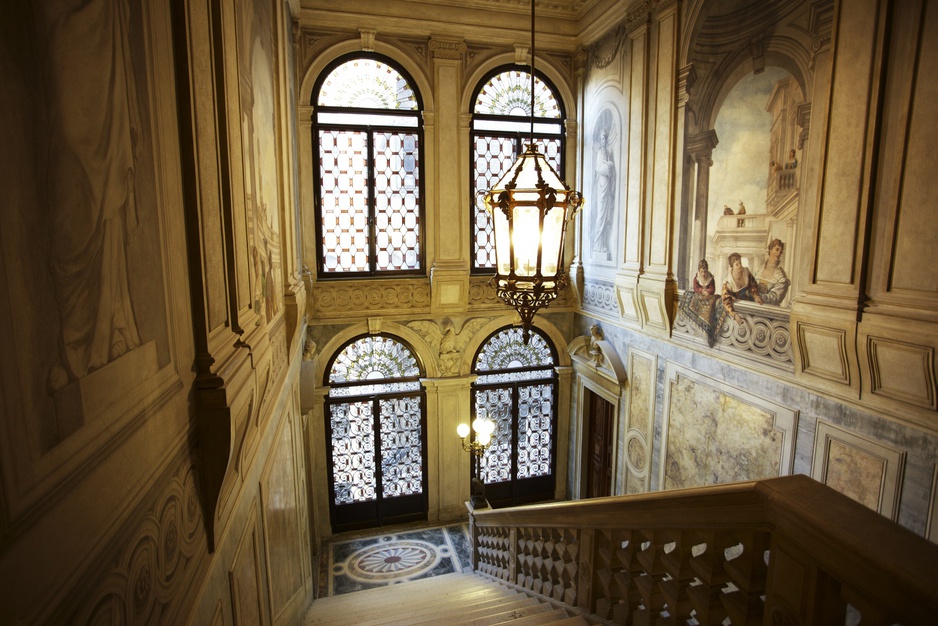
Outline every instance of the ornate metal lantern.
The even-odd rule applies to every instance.
[[[555,299],[566,285],[566,277],[563,268],[564,237],[567,225],[579,208],[582,200],[580,193],[570,189],[537,148],[534,138],[535,87],[534,58],[535,8],[532,0],[531,11],[531,139],[527,148],[489,191],[480,194],[494,225],[496,274],[493,280],[500,299],[517,310],[521,317],[524,343],[529,341],[531,324],[537,311]]]

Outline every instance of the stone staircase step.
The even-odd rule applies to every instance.
[[[497,582],[472,573],[453,573],[420,580],[318,599],[311,606],[299,626],[341,626],[353,624],[357,626],[488,626],[499,624],[510,624],[514,626],[533,626],[550,622],[561,626],[578,626],[590,623],[578,616],[572,617],[566,612]]]

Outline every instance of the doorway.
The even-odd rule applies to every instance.
[[[585,497],[590,498],[608,496],[612,495],[614,463],[613,455],[614,451],[613,440],[615,417],[615,409],[614,405],[589,389],[585,389],[587,410],[586,416],[587,430],[585,463],[586,487]]]

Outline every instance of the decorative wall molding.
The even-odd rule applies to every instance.
[[[80,586],[73,590],[74,600],[63,603],[64,608],[79,606],[64,622],[77,625],[118,622],[123,623],[176,623],[186,612],[188,602],[192,600],[191,587],[198,579],[206,564],[206,537],[199,499],[199,479],[196,466],[183,463],[135,527],[135,531],[116,553],[108,572],[88,578],[98,581],[96,587],[89,590]],[[114,620],[119,614],[124,619]]]
[[[375,313],[390,314],[401,312],[429,311],[430,303],[430,284],[425,278],[416,280],[376,281],[320,281],[315,284],[310,297],[311,303],[310,312],[321,319],[333,317],[343,319],[366,317]]]
[[[592,280],[584,280],[583,298],[582,305],[584,310],[604,315],[609,315],[617,317],[619,310],[616,298],[616,290],[615,285],[611,282]]]
[[[429,40],[429,50],[433,58],[436,59],[462,60],[467,50],[467,46],[465,42],[460,40],[451,40],[434,38]]]

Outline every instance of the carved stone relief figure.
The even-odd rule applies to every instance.
[[[56,390],[130,351],[141,343],[129,294],[126,249],[137,227],[135,184],[141,125],[128,39],[130,11],[126,1],[97,0],[80,10],[53,0],[41,4],[38,11],[50,55],[44,67],[50,112],[50,155],[48,185],[50,197],[51,265],[61,320],[61,363],[50,371],[48,385]]]

